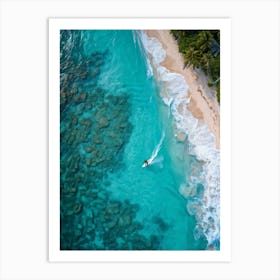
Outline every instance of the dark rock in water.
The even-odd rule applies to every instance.
[[[80,96],[77,94],[75,94],[73,98],[74,103],[79,104],[80,102]],[[78,113],[78,112],[77,111],[77,113]]]
[[[61,104],[63,104],[67,103],[67,99],[66,95],[67,93],[66,92],[62,92],[60,95],[60,100]]]
[[[103,140],[101,136],[100,135],[96,135],[93,140],[94,142],[94,143],[98,144],[102,144],[103,142]]]
[[[89,73],[85,70],[84,72],[80,73],[79,78],[82,79],[86,79],[88,74]]]
[[[69,135],[69,136],[66,141],[66,142],[68,145],[72,145],[74,143],[76,136],[75,134],[73,134]]]
[[[127,226],[126,231],[128,234],[132,234],[136,232],[137,230],[137,225],[136,227],[135,223],[132,223],[128,228]]]
[[[76,116],[72,114],[71,117],[71,121],[73,125],[77,125],[78,124],[78,120],[77,116]]]
[[[106,100],[105,103],[104,101],[102,105],[104,106],[102,106],[104,110],[105,108],[106,112],[109,108],[109,104]]]
[[[105,192],[101,192],[101,190],[98,194],[99,199],[106,200],[107,196],[106,198],[106,193]]]
[[[97,164],[98,165],[102,164],[104,161],[103,157],[102,156],[95,159],[95,160]]]
[[[120,204],[118,203],[114,203],[110,204],[107,208],[107,212],[112,215],[115,215],[119,213],[120,211]]]
[[[95,62],[95,66],[97,66],[97,67],[102,65],[103,64],[103,60],[101,59],[100,59]]]
[[[169,226],[165,221],[164,223],[163,219],[157,216],[156,216],[154,217],[153,217],[152,221],[159,226],[159,227],[162,231],[166,231],[169,227]]]
[[[73,159],[71,153],[66,159],[66,164],[69,166],[71,164],[72,160]]]
[[[109,126],[109,121],[105,118],[103,117],[98,120],[98,124],[99,128],[105,128]]]
[[[134,222],[132,225],[132,229],[134,229],[134,231],[139,231],[143,229],[144,228],[142,224],[138,222]]]
[[[108,224],[107,222],[107,227],[111,230],[113,228],[117,225],[118,219],[117,218],[113,218]]]
[[[88,101],[92,104],[94,105],[97,101],[98,100],[98,96],[94,93],[96,92],[94,90],[88,98]]]
[[[127,101],[126,97],[120,96],[118,102],[118,104],[122,105],[127,103]]]
[[[67,195],[68,193],[68,188],[62,188],[62,186],[60,191],[62,195]]]
[[[111,164],[112,163],[108,160],[104,160],[102,164],[103,167],[106,168],[110,166]]]
[[[74,230],[74,235],[76,239],[79,239],[80,238],[82,234],[81,230],[77,229]]]
[[[102,102],[104,99],[104,93],[102,89],[100,88],[96,88],[95,93],[98,98],[99,99],[97,100]]]
[[[102,107],[100,110],[99,108],[99,110],[95,112],[95,118],[98,123],[99,121],[99,119],[105,116],[106,113]]]
[[[98,193],[97,192],[93,192],[89,194],[88,193],[88,197],[93,198],[94,199],[98,197]]]
[[[110,250],[117,250],[117,246],[118,246],[116,242],[117,241],[114,241],[112,242],[107,245],[107,249]]]
[[[132,124],[129,122],[128,121],[126,128],[126,134],[129,135],[130,135],[131,132],[133,128]]]
[[[132,244],[123,243],[125,244],[118,245],[120,246],[116,249],[119,250],[124,250],[122,251],[127,250],[131,250],[131,246],[130,245]]]
[[[125,122],[123,122],[119,124],[119,128],[122,129],[126,128],[127,127],[127,123]]]
[[[101,171],[97,172],[96,171],[95,178],[97,180],[102,180],[104,175],[103,176],[103,172],[99,172]]]
[[[73,211],[76,215],[77,214],[81,213],[82,209],[82,204],[80,203],[78,203],[74,205],[73,207]]]
[[[87,93],[85,92],[84,92],[80,94],[80,98],[81,102],[84,102],[85,101],[87,97]]]
[[[104,221],[105,219],[107,223],[110,219],[110,215],[106,212],[105,212],[103,217],[104,219]]]
[[[116,139],[113,144],[114,147],[118,150],[120,150],[124,143],[125,142],[121,139]]]
[[[139,204],[132,204],[131,206],[133,211],[137,212],[137,210],[138,212],[140,208]]]
[[[97,164],[97,162],[93,159],[87,159],[87,164],[88,162],[91,167],[95,167]]]
[[[111,131],[109,131],[108,134],[109,137],[115,139],[117,138],[117,134]]]
[[[83,103],[84,103],[87,97],[87,93],[86,92],[80,93],[80,94],[76,92],[73,98],[73,100],[76,104]]]
[[[78,188],[78,189],[81,194],[85,194],[88,190],[88,186],[82,185],[81,184]]]
[[[128,214],[124,216],[123,219],[123,225],[128,226],[131,224],[132,220],[132,219],[131,215]]]
[[[88,102],[87,101],[86,108],[88,110],[89,110],[93,108],[93,107],[92,103]]]
[[[77,192],[77,188],[75,187],[71,187],[73,188],[69,189],[69,192],[72,193],[76,193]]]
[[[160,241],[158,237],[154,235],[151,235],[150,239],[152,246],[151,244],[152,248],[152,249],[157,250],[158,250],[160,245]]]
[[[78,135],[78,137],[77,141],[80,143],[87,143],[88,141],[88,136],[86,132],[87,131],[83,131],[82,133]]]
[[[110,113],[110,117],[113,122],[114,120],[114,125],[118,124],[118,120],[117,119],[118,115],[121,113],[120,110],[116,109],[118,108],[113,108],[111,112]]]
[[[95,58],[100,56],[100,52],[96,51],[95,51],[91,53],[91,55],[94,59]],[[91,60],[94,61],[95,63],[95,60]]]
[[[101,71],[100,72],[100,68],[95,68],[91,73],[92,76],[95,77],[99,75]]]
[[[98,87],[94,90],[96,90],[96,93],[100,94],[98,93],[103,93],[103,89],[100,87]]]
[[[134,250],[145,250],[149,249],[151,242],[148,241],[144,236],[137,234],[135,234],[132,241],[132,246]]]
[[[77,85],[73,85],[73,86],[70,91],[70,94],[76,94],[78,92],[78,88]]]
[[[118,245],[118,249],[119,249],[123,248],[124,244],[125,246],[126,240],[122,237],[118,237],[117,236],[116,241]]]
[[[117,236],[116,235],[114,230],[109,230],[111,231],[107,231],[104,235],[104,245],[106,242],[106,245],[111,243],[115,243],[116,241]],[[116,243],[115,245],[117,245]]]
[[[89,118],[85,118],[80,120],[80,124],[86,127],[87,129],[90,128],[91,124],[92,126],[92,122]]]
[[[95,177],[96,173],[96,171],[94,170],[90,170],[89,172],[89,176],[93,178]],[[91,187],[93,188],[97,188],[97,182],[94,180],[95,181],[91,182]]]
[[[95,147],[92,145],[85,147],[85,151],[88,153],[92,153],[90,152],[94,151]]]
[[[89,231],[88,232],[89,238],[90,240],[94,240],[95,236],[95,230],[93,229]]]
[[[146,238],[146,240],[145,244],[147,249],[152,249],[152,241],[148,238]]]
[[[132,220],[130,215],[128,213],[127,215],[123,215],[119,218],[118,223],[119,226],[129,226],[131,224]]]
[[[125,199],[124,202],[125,205],[130,205],[130,201],[127,199]]]
[[[111,200],[110,202],[110,206],[116,208],[120,209],[122,205],[122,203],[120,201],[116,200]]]
[[[116,96],[111,95],[110,98],[111,103],[115,105],[118,105],[118,97]]]

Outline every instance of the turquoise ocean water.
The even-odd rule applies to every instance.
[[[61,59],[60,64],[60,105],[61,109],[60,132],[61,184],[60,211],[61,223],[60,246],[62,250],[206,250],[207,240],[204,235],[195,236],[197,221],[194,215],[190,215],[186,206],[189,199],[180,194],[179,189],[189,175],[192,166],[202,167],[194,155],[190,155],[188,139],[183,142],[178,142],[174,136],[174,121],[169,107],[164,104],[160,95],[162,85],[150,74],[145,51],[136,31],[100,30],[87,30],[79,31],[63,30],[60,35],[61,39],[60,52]],[[142,168],[143,161],[151,157],[153,152],[157,152],[153,162],[148,168]],[[202,196],[204,187],[201,183],[197,188],[196,196]]]

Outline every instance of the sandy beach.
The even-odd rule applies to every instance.
[[[160,41],[162,45],[166,52],[165,60],[160,64],[167,68],[171,72],[179,73],[184,76],[185,80],[189,87],[188,91],[186,92],[186,96],[191,98],[190,102],[187,106],[188,110],[192,113],[193,116],[201,121],[204,121],[208,126],[211,132],[215,135],[216,147],[218,150],[220,147],[220,110],[219,105],[216,99],[213,89],[209,88],[207,84],[207,77],[202,73],[195,71],[191,68],[184,68],[184,60],[182,54],[179,53],[177,42],[169,32],[169,30],[145,30],[146,34],[150,37],[154,37]]]

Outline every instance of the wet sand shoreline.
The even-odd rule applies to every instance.
[[[170,33],[169,30],[144,30],[149,37],[155,37],[162,45],[166,53],[165,60],[160,64],[172,72],[174,72],[183,75],[185,80],[189,87],[185,97],[191,98],[190,103],[186,106],[195,118],[206,123],[213,134],[216,142],[216,148],[220,149],[220,108],[216,98],[214,90],[208,87],[207,78],[204,74],[189,67],[184,69],[184,60],[182,55],[180,52],[176,41]]]

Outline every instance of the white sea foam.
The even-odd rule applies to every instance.
[[[137,33],[141,39],[148,60],[148,65],[152,66],[153,73],[156,79],[163,85],[161,95],[164,102],[169,107],[176,124],[176,134],[187,134],[190,145],[189,152],[194,155],[203,163],[203,170],[198,179],[186,178],[186,182],[180,186],[179,190],[182,195],[188,198],[187,210],[190,215],[195,215],[197,221],[197,225],[194,231],[194,237],[198,238],[204,235],[207,239],[208,245],[217,248],[215,244],[219,243],[220,235],[220,154],[215,145],[215,138],[205,123],[195,118],[188,110],[186,105],[190,101],[187,96],[188,86],[184,78],[181,74],[171,72],[166,68],[159,64],[165,60],[166,53],[161,44],[156,38],[148,37],[144,31]],[[202,197],[195,196],[195,187],[196,181],[201,181],[204,186],[204,192]]]
[[[132,32],[133,36],[133,40],[135,45],[139,46],[143,53],[145,53],[145,49],[144,45],[146,44],[143,44],[141,36],[139,36],[139,31],[134,31]],[[148,78],[152,77],[153,75],[153,71],[151,63],[149,57],[145,56],[146,62],[146,66],[147,70],[146,74]]]

